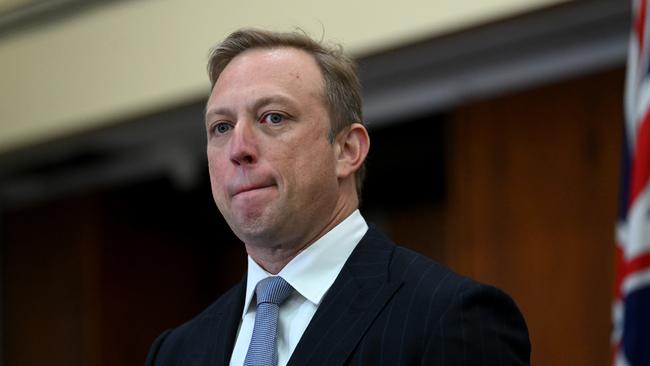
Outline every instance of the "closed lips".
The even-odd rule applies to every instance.
[[[243,193],[266,188],[273,186],[272,184],[261,184],[259,185],[244,186],[235,190],[235,192],[233,196]]]

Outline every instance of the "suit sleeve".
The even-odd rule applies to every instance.
[[[168,329],[157,337],[153,343],[150,348],[145,362],[145,366],[150,366],[161,365],[161,361],[157,361],[159,351],[166,338],[171,331],[171,329]]]
[[[447,310],[434,327],[434,333],[427,343],[422,365],[434,364],[447,366],[456,365],[515,366],[530,365],[530,345],[527,327],[524,318],[512,299],[506,294],[497,288],[468,281],[459,286]]]

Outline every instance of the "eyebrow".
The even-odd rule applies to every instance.
[[[229,115],[233,114],[232,111],[228,108],[224,107],[214,108],[208,109],[208,106],[206,106],[205,119],[207,123],[207,121],[211,115]]]
[[[253,105],[253,109],[256,110],[266,105],[272,104],[274,103],[285,104],[291,107],[295,107],[295,102],[290,98],[279,94],[270,96],[263,97],[256,101]]]
[[[252,105],[252,110],[257,110],[263,106],[275,103],[286,104],[291,108],[295,109],[296,103],[290,98],[286,96],[279,94],[267,96],[257,99]],[[227,107],[220,107],[208,109],[207,105],[206,108],[205,119],[207,123],[207,121],[211,115],[234,115],[233,110]]]

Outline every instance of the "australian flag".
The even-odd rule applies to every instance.
[[[650,61],[650,31],[648,19],[648,0],[633,0],[633,24],[630,38],[625,96],[625,126],[620,199],[616,238],[617,273],[615,283],[615,294],[613,308],[613,366],[650,366]]]

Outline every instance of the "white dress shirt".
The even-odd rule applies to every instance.
[[[278,274],[292,286],[295,291],[280,307],[278,329],[278,366],[283,366],[287,364],[295,348],[326,293],[335,280],[346,261],[369,227],[357,209],[352,214],[290,261]],[[261,280],[271,275],[262,268],[249,256],[248,263],[246,294],[242,316],[235,344],[230,362],[230,366],[242,366],[251,340],[256,315],[255,286]]]

